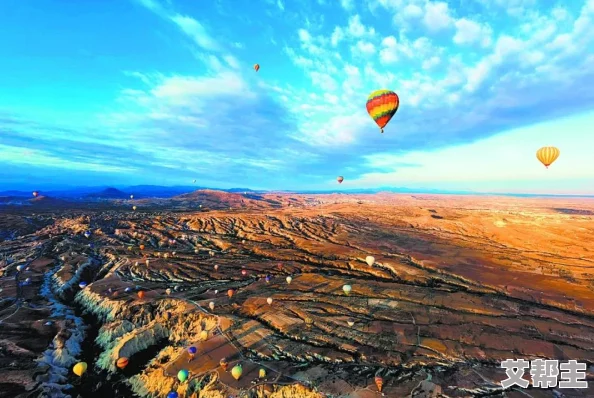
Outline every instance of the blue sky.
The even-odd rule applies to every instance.
[[[194,178],[197,184],[221,188],[242,187],[265,189],[335,189],[338,174],[346,177],[340,188],[398,187],[450,189],[497,192],[560,193],[594,193],[594,163],[592,159],[594,114],[594,0],[557,1],[541,0],[461,0],[445,2],[425,0],[265,0],[257,1],[137,0],[69,1],[53,0],[4,0],[0,21],[0,179],[1,188],[32,189],[79,185],[189,185]],[[382,135],[366,113],[365,102],[371,90],[389,88],[400,94],[401,107]],[[546,144],[560,147],[561,157],[548,171],[536,161],[535,151]],[[257,74],[251,69],[256,62],[262,67]]]

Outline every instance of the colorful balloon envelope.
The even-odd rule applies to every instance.
[[[83,289],[86,287],[87,287],[87,283],[85,282],[80,282],[79,285],[80,288]]]
[[[383,388],[383,378],[379,376],[376,376],[375,379],[375,383],[377,387],[379,392],[381,392]]]
[[[207,340],[208,338],[208,332],[207,330],[203,330],[200,332],[200,336],[201,340]]]
[[[266,370],[264,368],[260,368],[259,371],[259,378],[263,379],[264,378],[266,377]]]
[[[227,293],[229,298],[231,298],[233,296],[234,292],[234,290],[233,289],[229,289]]]
[[[272,279],[270,275],[268,275],[265,277],[265,281],[268,283],[270,283],[271,279]]]
[[[349,295],[352,289],[351,285],[346,284],[343,286],[343,290],[346,295]]]
[[[178,398],[179,396],[179,395],[176,391],[172,391],[168,393],[167,398]]]
[[[386,126],[397,111],[399,106],[399,97],[395,92],[385,89],[380,90],[376,90],[369,95],[366,105],[367,110],[372,119],[373,119],[380,129],[381,133],[383,133]]]
[[[117,359],[116,366],[120,369],[124,369],[128,364],[129,363],[129,359],[125,357],[121,357]]]
[[[145,295],[144,291],[139,291],[138,294],[139,299],[143,299]]]
[[[227,358],[222,358],[220,361],[220,365],[223,370],[226,371],[228,367],[228,363],[226,359]]]
[[[192,355],[195,355],[197,351],[197,348],[194,346],[190,346],[188,349],[188,353]]]
[[[231,371],[232,376],[237,380],[238,380],[241,378],[243,370],[241,365],[237,365],[233,367]]]
[[[542,147],[536,152],[536,156],[539,161],[547,168],[558,158],[560,154],[560,150],[555,147],[550,146],[548,147]]]
[[[76,364],[75,364],[73,368],[73,371],[77,376],[82,377],[82,376],[87,370],[87,363],[85,362],[80,362]]]
[[[337,180],[339,184],[343,182],[344,181],[344,177],[343,176],[339,176],[338,178],[337,176]]]
[[[179,371],[177,375],[179,381],[183,383],[184,382],[188,379],[189,375],[189,371],[185,369],[183,369]]]
[[[257,72],[258,72],[260,68],[259,64],[255,64],[254,66],[254,70]]]
[[[356,321],[352,318],[349,318],[347,321],[348,326],[350,327],[354,326],[355,322]]]

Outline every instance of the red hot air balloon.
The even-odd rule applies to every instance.
[[[380,376],[376,376],[375,379],[375,383],[377,387],[379,392],[381,392],[383,387],[383,378]]]
[[[394,92],[389,90],[384,89],[380,90],[376,90],[369,95],[366,105],[367,110],[369,114],[379,127],[382,134],[384,128],[388,123],[397,111],[399,106],[399,96]]]
[[[139,291],[138,294],[139,299],[143,299],[145,295],[144,291]]]
[[[229,289],[228,292],[228,297],[231,298],[232,298],[233,294],[234,294],[234,290],[233,289]]]
[[[257,72],[258,72],[260,68],[259,64],[255,64],[254,66],[254,70]]]
[[[129,361],[129,359],[125,357],[121,357],[117,360],[116,365],[119,369],[123,369],[128,365]]]

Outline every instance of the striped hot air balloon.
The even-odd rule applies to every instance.
[[[536,156],[539,161],[547,168],[558,158],[560,154],[560,150],[555,147],[550,146],[548,147],[542,147],[536,152]]]
[[[367,110],[369,114],[379,127],[382,134],[385,127],[397,111],[399,106],[399,97],[395,92],[385,89],[372,92],[369,96],[366,105]]]
[[[117,359],[116,365],[119,369],[123,369],[128,365],[129,361],[130,360],[126,357],[121,357]]]
[[[383,378],[380,376],[376,376],[375,379],[375,383],[377,387],[379,392],[381,392],[383,388]]]

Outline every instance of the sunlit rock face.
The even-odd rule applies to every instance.
[[[0,381],[13,396],[34,391],[50,396],[85,395],[117,381],[138,396],[163,396],[175,389],[181,396],[224,397],[235,395],[266,397],[377,396],[376,376],[381,377],[383,394],[389,397],[477,396],[497,393],[505,376],[498,362],[508,358],[545,358],[594,362],[594,256],[587,249],[594,236],[594,205],[586,201],[390,195],[262,195],[252,198],[208,190],[168,200],[143,200],[144,213],[119,210],[117,206],[83,215],[60,211],[39,216],[31,230],[24,214],[11,214],[3,227],[15,232],[14,239],[0,243],[1,266],[0,293],[0,367],[7,370],[6,382]],[[93,383],[78,382],[70,369],[79,360],[91,361]],[[15,276],[18,265],[27,265],[17,280],[30,282],[17,289]],[[125,369],[118,369],[117,360],[123,357],[130,359]],[[571,390],[572,396],[586,396],[590,390]],[[188,370],[188,380],[179,382],[178,372]],[[241,365],[241,378],[233,378],[232,369]],[[189,210],[185,212],[166,212],[167,206]],[[190,346],[197,348],[193,359],[187,351]]]

